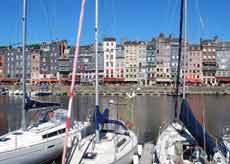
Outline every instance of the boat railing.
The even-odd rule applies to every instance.
[[[159,133],[160,135],[163,130],[164,132],[164,128],[165,130],[169,125],[171,122],[170,118],[169,120],[168,120],[164,122],[163,123],[161,128],[160,126]]]
[[[125,141],[125,144],[122,144],[122,147],[118,148],[118,151],[121,152],[130,142],[130,141],[129,139],[126,143]],[[132,143],[132,145],[133,145],[133,144]]]

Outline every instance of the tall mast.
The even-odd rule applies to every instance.
[[[188,60],[187,47],[188,49],[187,44],[188,46],[187,41],[187,0],[184,0],[184,54],[183,58],[184,64],[183,62],[184,66],[184,70],[183,83],[183,99],[185,99],[186,95],[186,72],[188,67],[186,66],[187,58]]]
[[[98,0],[95,0],[95,51],[96,72],[95,71],[96,76],[95,74],[96,80],[95,78],[96,83],[95,86],[96,84],[95,92],[96,92],[95,96],[95,100],[96,110],[95,115],[97,112],[98,109],[99,111],[99,102],[98,87]],[[99,134],[99,130],[98,128],[100,127],[96,127],[96,140],[98,143],[100,139]]]
[[[181,63],[181,59],[182,45],[182,41],[183,25],[183,18],[184,14],[183,16],[184,8],[184,0],[181,0],[180,18],[180,25],[179,40],[179,46],[178,61],[177,72],[176,87],[176,96],[175,109],[174,118],[175,122],[177,119],[177,115],[178,115],[177,111],[178,105],[178,96],[180,81],[180,75]]]
[[[27,13],[27,0],[23,0],[23,8],[22,25],[22,63],[23,67],[22,78],[22,88],[23,92],[22,103],[22,113],[21,113],[22,115],[21,128],[24,129],[26,128],[26,124],[25,115],[26,115],[25,108],[26,89],[26,59],[27,59],[26,52],[26,32],[27,34],[26,29],[26,21],[27,17],[26,19]]]

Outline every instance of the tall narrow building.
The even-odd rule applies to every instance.
[[[219,84],[229,83],[230,81],[230,42],[226,42],[220,42],[217,51],[217,55],[216,59],[217,65],[216,78]]]
[[[104,79],[105,83],[107,80],[108,82],[112,81],[112,79],[116,78],[116,47],[117,49],[116,39],[114,38],[104,38],[103,43],[104,60]]]
[[[171,66],[170,68],[171,54],[170,43],[171,37],[166,38],[164,35],[164,34],[161,33],[157,39],[156,37],[156,81],[157,83],[161,83],[168,84],[172,82],[171,77]]]
[[[215,38],[207,40],[201,40],[202,55],[203,57],[202,62],[203,80],[204,84],[213,86],[217,84],[216,78],[215,78],[217,66],[216,61],[216,51],[218,47],[218,41],[216,37]]]
[[[146,68],[147,78],[147,85],[151,85],[155,84],[156,80],[155,75],[156,59],[155,60],[156,56],[156,49],[155,40],[153,39],[152,41],[147,44],[146,53],[147,54],[146,59],[147,64]]]
[[[138,81],[138,65],[139,63],[138,58],[139,60],[138,51],[138,45],[139,43],[135,41],[133,42],[129,41],[131,42],[125,42],[124,45],[124,50],[125,66],[125,81],[128,82],[133,83],[137,83]]]
[[[193,84],[198,84],[202,83],[203,79],[202,64],[203,60],[202,56],[202,52],[201,47],[202,46],[193,44],[194,45],[190,45],[187,58],[186,65],[187,68],[185,72],[186,72],[186,81]]]

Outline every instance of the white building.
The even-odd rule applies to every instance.
[[[103,43],[104,60],[104,80],[106,81],[108,79],[112,79],[117,77],[116,72],[116,42],[115,38],[104,38]]]

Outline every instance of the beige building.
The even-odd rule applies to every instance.
[[[156,76],[156,82],[159,83],[170,83],[172,82],[171,77],[171,69],[170,65],[171,59],[171,52],[170,43],[171,37],[166,38],[162,33],[161,33],[157,39],[156,37],[156,66],[155,70]]]
[[[186,63],[186,67],[189,69],[186,69],[185,74],[186,72],[186,81],[190,82],[191,83],[202,83],[203,79],[202,66],[202,53],[201,46],[199,45],[190,45],[189,50],[189,52]]]
[[[31,53],[31,80],[32,82],[40,79],[41,78],[40,71],[40,51],[38,50],[33,50]]]
[[[207,85],[217,85],[217,81],[215,76],[216,74],[217,65],[216,60],[216,51],[218,47],[218,41],[216,37],[211,40],[201,40],[201,46],[203,59],[202,63],[203,79],[203,83]]]
[[[138,82],[140,75],[139,77],[139,72],[141,72],[141,63],[139,58],[140,51],[142,51],[144,47],[144,45],[142,43],[134,41],[135,42],[125,42],[124,44],[125,68],[125,81],[134,82]]]

